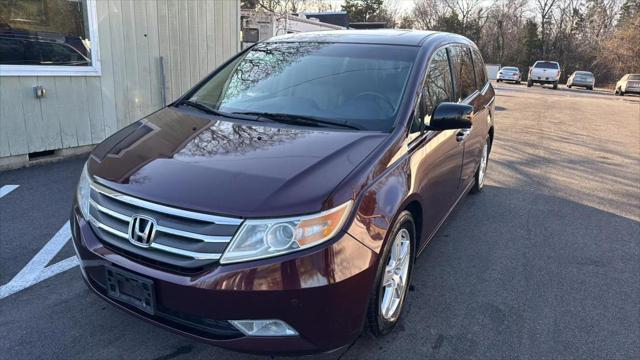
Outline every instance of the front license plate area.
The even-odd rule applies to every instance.
[[[133,306],[150,314],[155,314],[155,301],[153,281],[125,271],[111,267],[105,266],[108,295],[109,297]]]

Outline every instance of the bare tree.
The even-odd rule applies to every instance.
[[[551,20],[552,15],[556,4],[558,0],[535,0],[536,9],[540,18],[541,36],[542,42],[542,57],[546,59],[547,51],[547,40],[548,30]]]

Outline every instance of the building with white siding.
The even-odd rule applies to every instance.
[[[98,143],[122,127],[159,109],[183,94],[217,66],[240,50],[240,0],[7,0],[0,2],[0,169],[21,166],[42,156],[86,151],[90,145]]]

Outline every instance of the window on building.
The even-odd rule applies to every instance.
[[[95,0],[0,0],[0,74],[5,75],[68,75],[80,72],[89,75],[93,72],[100,72],[95,63],[96,55],[94,49],[97,39],[95,32]]]

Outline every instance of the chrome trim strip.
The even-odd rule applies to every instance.
[[[156,231],[164,233],[178,236],[192,239],[200,241],[207,243],[227,243],[231,240],[232,236],[218,236],[204,235],[180,230],[166,227],[158,225]]]
[[[207,243],[227,243],[233,238],[230,236],[216,236],[200,234],[171,228],[158,225],[155,230],[162,233],[174,235],[191,239]],[[94,207],[101,212],[120,220],[130,223],[131,217],[119,213],[109,209],[96,203],[94,200],[90,199],[90,205]]]
[[[185,218],[225,225],[239,225],[242,223],[242,219],[224,217],[189,211],[171,207],[151,202],[130,196],[122,194],[93,182],[91,188],[100,193],[111,198],[128,204],[171,215]]]
[[[128,223],[131,219],[130,217],[119,213],[109,209],[96,203],[93,199],[90,199],[89,204],[90,202],[90,206],[94,206],[97,210],[117,219],[124,221]]]
[[[128,240],[128,234],[125,233],[99,222],[94,218],[90,216],[89,220],[92,224],[103,230],[121,238]]]
[[[201,253],[178,249],[156,243],[152,243],[149,247],[170,253],[187,257],[193,258],[197,260],[217,260],[221,258],[221,254],[208,253]]]
[[[201,253],[195,252],[179,249],[174,248],[164,245],[156,243],[151,243],[149,247],[155,249],[165,252],[183,256],[192,258],[198,260],[218,260],[222,255],[218,253]],[[124,239],[128,241],[128,234],[112,228],[106,225],[99,222],[94,218],[90,216],[89,220],[92,224],[101,229],[114,235]]]

